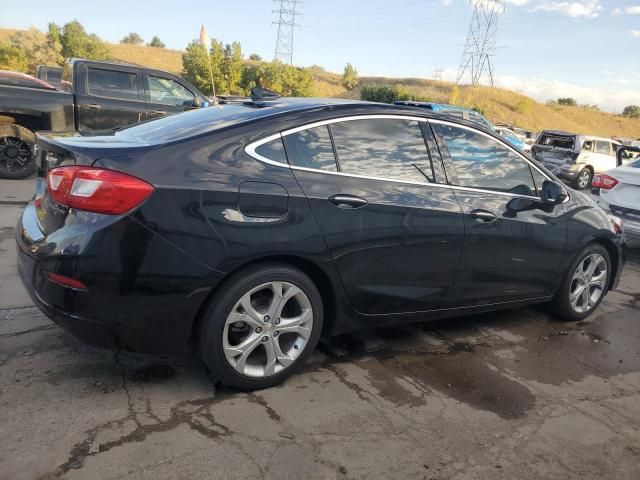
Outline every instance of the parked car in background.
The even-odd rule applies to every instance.
[[[601,173],[616,167],[616,153],[621,144],[611,139],[586,135],[581,135],[562,131],[546,130],[541,132],[535,144],[532,148],[532,155],[558,177],[568,182],[576,189],[583,190],[591,187],[591,182],[595,173]]]
[[[482,115],[474,110],[447,104],[440,104],[427,102],[413,101],[395,101],[394,104],[420,108],[439,113],[466,120],[490,131],[501,135],[512,145],[520,151],[524,151],[525,146],[524,142],[511,132],[507,131],[499,132],[491,122]]]
[[[62,84],[62,79],[63,67],[56,67],[41,65],[36,68],[36,77],[52,85],[56,88],[61,88]]]
[[[640,247],[640,147],[623,146],[618,151],[618,162],[621,166],[600,174],[596,174],[593,179],[592,192],[600,206],[623,220],[623,232],[628,246],[634,248]]]
[[[207,103],[208,99],[192,85],[178,76],[166,72],[135,66],[75,59],[66,64],[62,81],[67,92],[53,89],[8,85],[0,85],[0,145],[6,145],[0,148],[0,177],[11,178],[23,178],[32,174],[35,169],[33,158],[35,142],[34,132],[41,130],[60,132],[109,130],[151,119],[195,108]]]
[[[216,378],[228,385],[248,390],[276,385],[294,372],[313,351],[321,335],[455,316],[546,301],[563,318],[575,320],[587,317],[618,282],[624,261],[619,225],[586,195],[565,188],[554,176],[498,136],[470,122],[414,108],[351,100],[284,98],[233,103],[156,120],[104,135],[55,137],[38,134],[38,185],[35,200],[26,206],[17,230],[19,273],[35,304],[56,322],[91,344],[142,351],[183,353],[192,343]]]
[[[525,130],[521,128],[515,127],[512,125],[499,124],[494,126],[496,129],[502,136],[512,134],[514,135],[523,142],[523,150],[528,153],[531,151],[531,148],[535,141],[537,137],[537,133],[532,131]]]
[[[49,90],[55,90],[55,87],[44,81],[26,74],[12,71],[0,70],[0,86],[14,86],[34,88]]]

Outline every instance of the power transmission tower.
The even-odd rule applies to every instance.
[[[433,76],[434,80],[441,81],[442,81],[443,77],[444,70],[442,69],[436,69],[435,71],[434,69]]]
[[[469,0],[474,7],[474,10],[459,68],[456,83],[460,84],[466,74],[470,75],[471,85],[478,85],[487,77],[490,85],[494,86],[494,71],[492,60],[495,55],[497,35],[498,16],[505,11],[501,0]]]
[[[292,64],[294,36],[294,28],[300,25],[296,23],[296,16],[302,15],[297,11],[297,7],[303,3],[299,0],[274,0],[275,4],[279,4],[279,8],[272,12],[278,14],[278,19],[272,23],[278,25],[277,39],[275,53],[275,59],[279,60],[284,63]]]

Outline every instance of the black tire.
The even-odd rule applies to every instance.
[[[35,143],[35,137],[34,133],[27,129],[18,125],[12,124],[0,124],[0,178],[15,179],[22,179],[30,176],[35,172],[36,164],[33,155]]]
[[[238,272],[225,281],[212,298],[203,314],[198,335],[198,348],[200,356],[215,378],[223,384],[240,390],[251,391],[275,386],[293,374],[306,361],[316,348],[321,334],[323,322],[323,305],[319,291],[311,279],[299,269],[284,264],[269,263],[247,268]],[[225,356],[223,345],[223,337],[226,319],[240,298],[252,289],[268,282],[287,282],[299,287],[309,300],[313,314],[312,330],[306,344],[293,362],[281,371],[269,376],[259,377],[252,377],[244,375],[234,369]]]
[[[578,174],[575,179],[573,183],[573,187],[577,190],[584,190],[590,188],[592,183],[593,175],[592,171],[588,168],[584,167]]]
[[[564,320],[571,321],[575,321],[582,320],[593,312],[598,306],[606,295],[610,282],[612,270],[610,255],[604,247],[598,244],[590,244],[581,251],[576,257],[568,269],[558,290],[549,306],[552,313]],[[601,255],[605,260],[607,267],[607,273],[605,282],[605,286],[599,298],[588,311],[582,312],[576,311],[571,304],[570,295],[573,277],[579,264],[594,253]]]

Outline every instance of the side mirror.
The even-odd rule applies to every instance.
[[[543,203],[553,205],[561,203],[567,198],[567,194],[564,188],[556,182],[548,180],[545,180],[542,186],[541,199]]]

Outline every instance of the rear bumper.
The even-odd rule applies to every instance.
[[[633,249],[640,248],[640,218],[636,215],[630,215],[620,209],[611,206],[600,194],[599,189],[592,189],[592,198],[606,211],[622,219],[623,225],[623,242],[627,248]]]
[[[210,291],[221,280],[221,275],[196,261],[133,220],[127,217],[118,218],[108,227],[91,232],[88,224],[80,239],[77,228],[63,227],[47,238],[36,224],[34,204],[28,204],[17,227],[17,266],[21,280],[35,304],[53,321],[86,343],[94,346],[152,353],[182,353],[187,350],[192,327],[198,312]],[[76,290],[51,281],[47,276],[48,271],[80,280],[87,285],[88,290]]]

